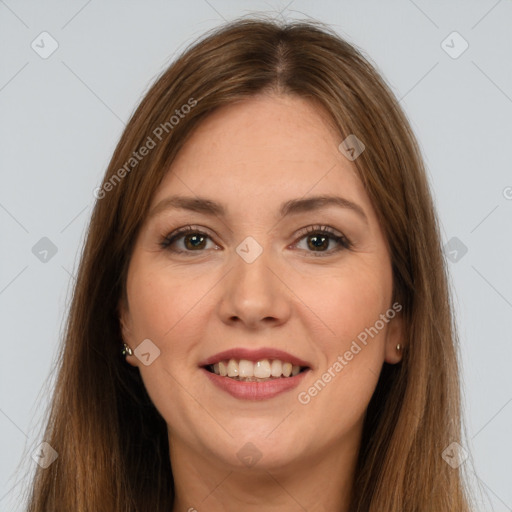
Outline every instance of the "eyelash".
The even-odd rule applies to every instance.
[[[338,235],[333,229],[328,226],[315,225],[307,227],[300,233],[298,242],[309,235],[328,235],[328,238],[335,241],[338,245],[338,249],[327,251],[321,251],[317,252],[313,251],[305,251],[310,253],[315,257],[328,256],[343,250],[352,248],[352,244],[349,239],[342,235]],[[186,226],[175,231],[164,237],[160,244],[163,249],[176,253],[185,253],[204,252],[204,250],[195,251],[170,249],[173,243],[187,234],[197,234],[211,238],[209,234],[193,226]],[[298,244],[294,241],[294,245]]]

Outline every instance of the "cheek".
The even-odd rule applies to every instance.
[[[303,282],[304,289],[298,295],[303,297],[304,304],[316,314],[327,333],[325,351],[332,356],[332,352],[344,351],[357,336],[367,328],[371,327],[389,307],[391,298],[391,270],[375,261],[367,262],[360,260],[357,265],[352,264],[335,272],[330,270],[324,274],[318,274],[315,279],[307,277]]]
[[[374,330],[381,314],[385,314],[390,305],[391,295],[391,269],[375,261],[370,264],[353,265],[349,271],[340,272],[336,279],[324,280],[323,294],[315,290],[314,297],[322,319],[336,335],[324,339],[318,336],[317,341],[321,345],[325,358],[309,388],[304,389],[299,401],[309,413],[321,415],[327,419],[326,428],[334,434],[341,424],[354,426],[362,418],[376,386],[384,358],[384,342],[387,325],[380,329]]]
[[[134,266],[133,272],[129,274],[127,283],[132,327],[136,344],[149,337],[160,349],[160,356],[149,366],[140,365],[139,369],[144,385],[156,408],[169,424],[183,424],[177,411],[181,414],[189,409],[190,396],[185,390],[183,383],[191,368],[190,353],[201,338],[200,333],[203,323],[197,321],[197,314],[200,310],[201,298],[205,296],[209,286],[196,281],[192,286],[190,278],[180,277],[178,272],[171,269],[134,259],[134,263],[138,263],[138,268]]]
[[[165,344],[165,339],[175,337],[178,329],[180,333],[187,333],[190,326],[184,327],[187,322],[187,317],[194,316],[201,301],[208,291],[209,287],[206,279],[196,280],[180,277],[179,273],[171,269],[161,268],[151,268],[148,264],[144,269],[133,273],[128,282],[128,292],[133,328],[138,336],[153,338]]]

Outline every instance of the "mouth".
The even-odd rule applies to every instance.
[[[292,364],[290,361],[285,361],[278,359],[262,359],[254,362],[247,359],[236,359],[233,358],[221,360],[218,362],[204,366],[206,370],[217,375],[231,379],[244,382],[264,382],[279,379],[287,379],[307,370],[310,367]]]
[[[309,363],[283,351],[271,348],[263,348],[258,350],[238,349],[232,349],[215,355],[205,360],[199,365],[205,376],[218,388],[239,399],[252,400],[259,400],[268,399],[297,387],[304,377],[312,368]]]

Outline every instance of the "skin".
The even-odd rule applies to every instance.
[[[375,389],[383,363],[397,364],[401,357],[395,346],[402,341],[402,319],[400,313],[387,323],[307,405],[299,402],[297,393],[307,391],[350,347],[353,340],[392,306],[392,269],[388,246],[374,210],[352,163],[337,149],[342,139],[330,123],[326,112],[306,99],[292,96],[260,95],[219,109],[200,124],[184,146],[152,199],[152,208],[169,195],[201,196],[223,203],[228,212],[226,218],[182,210],[167,209],[146,220],[136,241],[127,276],[127,303],[120,303],[120,317],[125,341],[133,350],[146,338],[159,348],[161,354],[147,367],[134,355],[126,357],[128,363],[138,367],[151,399],[167,423],[176,497],[173,512],[182,511],[347,511],[365,411]],[[311,369],[299,387],[265,401],[240,400],[215,387],[197,366],[203,359],[232,347],[278,347],[310,363]],[[367,221],[350,209],[333,206],[280,218],[277,210],[284,201],[325,194],[341,196],[361,206]],[[347,250],[330,238],[316,250],[304,228],[317,225],[329,226],[353,243]],[[209,235],[198,249],[183,236],[165,250],[160,244],[167,235],[189,223]],[[252,236],[264,250],[250,265],[235,250],[247,236]],[[250,468],[236,454],[250,441],[262,457]],[[172,252],[171,248],[188,252],[184,254]]]

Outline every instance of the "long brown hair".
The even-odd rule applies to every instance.
[[[134,243],[154,193],[177,154],[195,127],[215,109],[258,93],[273,92],[309,98],[328,110],[341,140],[354,133],[367,147],[354,164],[378,215],[389,244],[394,276],[394,299],[404,307],[405,345],[401,364],[385,364],[367,412],[353,490],[351,512],[467,512],[469,507],[460,467],[454,470],[440,455],[449,444],[461,439],[461,416],[456,334],[439,229],[418,144],[407,120],[389,87],[359,50],[319,22],[296,22],[284,24],[261,18],[242,18],[211,31],[189,48],[156,81],[131,118],[112,157],[96,202],[82,255],[59,363],[57,380],[44,437],[59,456],[47,469],[38,468],[32,485],[28,512],[69,511],[171,511],[174,493],[166,425],[147,394],[138,370],[125,362],[120,353],[122,342],[117,305],[125,293],[125,278]]]

